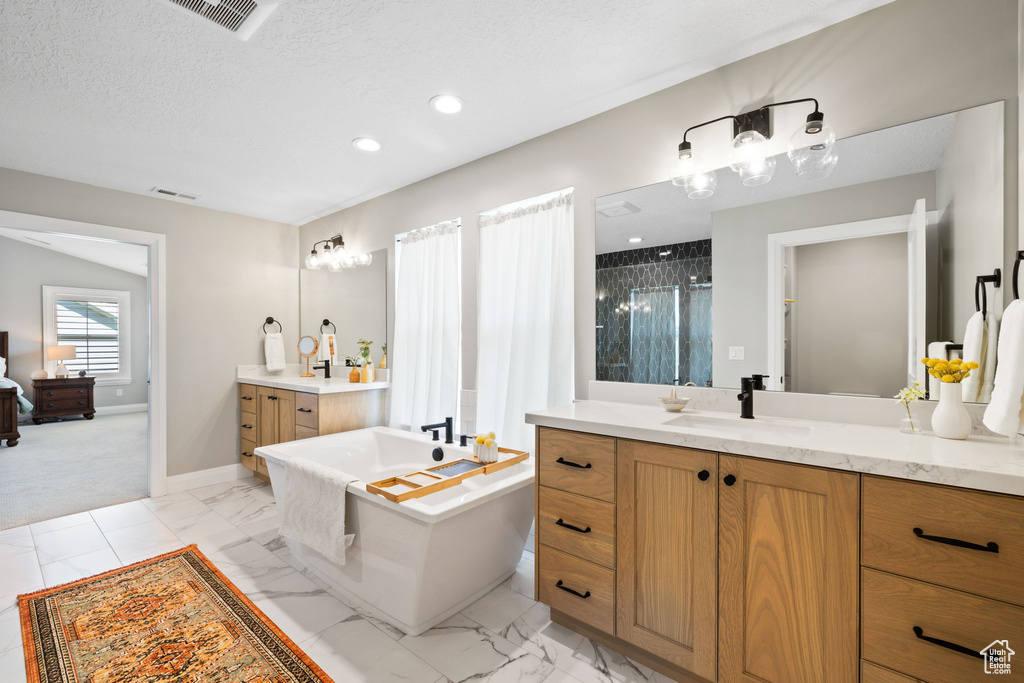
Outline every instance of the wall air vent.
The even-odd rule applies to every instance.
[[[200,197],[198,194],[174,191],[157,187],[152,187],[150,191],[158,195],[168,198],[172,198],[189,202],[193,202]]]
[[[197,15],[205,19],[204,24],[225,30],[242,40],[247,40],[281,3],[281,0],[161,0],[166,4],[188,13],[193,16]]]

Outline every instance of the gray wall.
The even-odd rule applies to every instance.
[[[0,168],[0,209],[4,210],[167,234],[166,304],[167,330],[167,472],[173,475],[238,463],[238,393],[234,379],[237,364],[264,364],[261,324],[269,314],[283,321],[288,362],[297,362],[298,312],[297,230],[292,226],[200,208],[195,206]]]
[[[0,323],[0,328],[9,331],[10,358],[9,363],[10,376],[25,389],[28,397],[32,401],[31,372],[46,368],[52,374],[53,364],[43,364],[43,345],[42,286],[47,285],[71,287],[126,290],[131,294],[130,328],[131,338],[131,383],[127,385],[97,386],[95,390],[96,407],[147,403],[148,355],[147,281],[144,277],[4,237],[0,237]],[[124,390],[122,397],[115,396],[118,389]]]
[[[595,377],[594,199],[598,197],[666,180],[682,132],[692,124],[769,102],[808,96],[816,96],[839,137],[851,136],[1002,99],[1006,99],[1007,244],[1015,249],[1017,233],[1017,111],[1017,0],[962,2],[955,0],[898,0],[893,3],[612,110],[302,226],[301,247],[339,232],[360,251],[387,248],[393,260],[394,234],[461,216],[463,223],[463,382],[466,389],[476,387],[476,304],[478,236],[476,213],[514,201],[574,185],[575,191],[576,395],[586,398],[588,382]],[[796,106],[775,121],[779,132],[794,129],[807,112]],[[709,158],[708,167],[724,166],[727,140],[723,139],[720,158]],[[774,138],[775,152],[784,150],[789,134]]]
[[[798,346],[793,355],[791,391],[820,394],[837,393],[865,394],[890,397],[903,388],[906,378],[906,352],[908,340],[907,237],[905,233],[891,234],[828,242],[795,247],[795,309],[800,313],[795,319],[792,342]]]
[[[718,387],[739,387],[739,377],[767,371],[767,313],[765,299],[765,284],[767,280],[767,235],[775,233],[908,214],[913,210],[915,200],[925,197],[927,210],[935,209],[935,179],[932,171],[715,212],[712,217],[713,311],[713,384]],[[744,361],[728,360],[728,346],[745,347]],[[906,327],[906,308],[902,325]],[[900,255],[906,258],[905,247]]]
[[[962,341],[967,321],[975,311],[974,286],[976,276],[991,273],[1002,264],[1003,235],[999,228],[1004,222],[1001,181],[1003,176],[1002,139],[993,133],[1003,129],[1003,114],[998,105],[973,109],[957,114],[955,123],[940,164],[936,170],[936,206],[939,212],[939,228],[940,242],[939,291],[940,303],[939,338]],[[1001,297],[993,297],[993,285],[989,285],[989,309],[1002,311]]]

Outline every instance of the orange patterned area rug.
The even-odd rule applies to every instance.
[[[194,682],[227,683],[331,683],[331,679],[238,590],[194,545],[108,573],[18,597],[29,683],[175,683]]]

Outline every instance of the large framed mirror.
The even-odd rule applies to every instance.
[[[990,275],[1003,264],[1004,208],[1002,101],[836,141],[839,162],[827,179],[799,179],[785,154],[779,155],[774,178],[767,184],[747,187],[727,168],[717,170],[718,184],[712,196],[695,200],[668,181],[596,199],[596,331],[598,380],[739,388],[741,377],[767,373],[766,389],[806,393],[890,397],[909,383],[929,379],[920,361],[931,349],[958,356],[968,321],[976,311],[977,276]],[[997,316],[1002,309],[1003,289],[984,282],[987,309]]]
[[[371,253],[371,264],[334,271],[324,268],[316,270],[300,269],[300,324],[302,333],[320,339],[322,322],[327,319],[336,327],[337,354],[336,361],[341,366],[346,356],[358,357],[359,353],[359,339],[374,341],[371,353],[374,363],[379,363],[383,346],[387,339],[387,249],[381,249]],[[332,328],[328,327],[323,331],[331,332]]]

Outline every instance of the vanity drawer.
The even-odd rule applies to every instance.
[[[303,393],[295,393],[295,423],[297,427],[301,426],[315,429],[318,425],[318,396],[315,394]]]
[[[920,679],[912,678],[879,666],[867,661],[861,660],[861,683],[922,683]]]
[[[254,453],[256,446],[255,441],[243,438],[241,442],[240,455],[242,465],[251,470],[256,471],[257,467],[257,459]]]
[[[260,456],[254,456],[256,463],[256,472],[265,476],[269,476],[269,472],[264,458]]]
[[[244,411],[240,413],[240,432],[243,440],[250,440],[255,441],[257,437],[256,420],[256,414]]]
[[[295,439],[297,440],[315,437],[318,436],[318,430],[315,428],[297,425],[295,428]]]
[[[537,532],[540,543],[609,568],[615,568],[615,508],[613,504],[591,499],[542,486],[539,490],[539,514],[537,524]]]
[[[1024,642],[1024,608],[865,568],[862,572],[862,657],[904,674],[934,683],[961,683],[991,680],[985,673],[982,659],[924,639],[915,633],[915,626],[925,638],[934,638],[978,652],[996,640],[1008,640],[1011,645]]]
[[[1024,499],[995,494],[874,477],[863,477],[862,560],[863,565],[1024,606]],[[988,551],[989,543],[996,543],[998,552]],[[971,547],[952,544],[967,542]]]
[[[539,549],[539,588],[539,600],[554,609],[560,611],[608,634],[614,634],[614,572],[610,570],[542,545]]]
[[[544,428],[540,428],[538,433],[539,469],[540,485],[610,502],[615,501],[615,439],[608,437]]]
[[[242,411],[249,412],[256,412],[256,405],[257,389],[255,385],[241,384],[240,387],[240,404]]]

